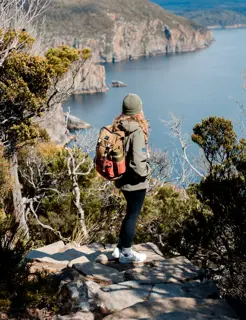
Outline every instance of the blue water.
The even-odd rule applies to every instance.
[[[222,116],[236,122],[240,114],[239,109],[234,99],[245,102],[246,94],[243,90],[243,73],[246,66],[246,29],[235,29],[233,30],[218,30],[214,31],[216,42],[207,49],[189,53],[170,56],[163,56],[144,58],[134,61],[127,61],[106,65],[107,79],[108,85],[113,80],[124,81],[128,86],[124,88],[111,88],[109,92],[89,95],[78,95],[70,97],[64,105],[65,111],[67,106],[71,106],[72,114],[78,116],[95,127],[99,128],[110,123],[121,112],[121,102],[125,95],[131,92],[139,95],[143,101],[144,111],[151,124],[151,133],[150,142],[153,147],[166,149],[170,143],[170,138],[167,134],[167,130],[160,119],[167,119],[170,112],[184,118],[183,131],[191,133],[193,126],[203,118],[210,116]]]

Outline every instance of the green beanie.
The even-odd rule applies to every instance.
[[[135,94],[129,94],[124,98],[122,108],[122,113],[126,115],[134,115],[139,114],[142,110],[142,102],[140,98]]]

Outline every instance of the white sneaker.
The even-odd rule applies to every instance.
[[[119,248],[117,247],[116,246],[112,254],[112,257],[116,259],[119,259],[120,257],[121,252]]]
[[[130,255],[126,256],[125,255],[121,253],[120,256],[119,262],[123,264],[132,263],[141,263],[145,261],[147,257],[147,255],[143,253],[139,253],[135,251],[132,250]]]

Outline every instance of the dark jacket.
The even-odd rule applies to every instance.
[[[147,162],[148,157],[146,147],[143,131],[141,127],[138,122],[132,121],[122,121],[118,129],[125,131],[126,137],[125,142],[126,160],[127,168],[126,172],[123,177],[115,182],[116,187],[121,189],[123,191],[132,191],[145,189],[149,189],[150,169],[149,165]]]

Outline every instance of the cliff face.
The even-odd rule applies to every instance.
[[[64,144],[68,141],[69,141],[67,134],[67,128],[64,114],[63,109],[61,104],[57,104],[53,109],[49,111],[39,120],[39,124],[42,128],[46,129],[52,141],[54,141],[59,144]]]
[[[213,40],[212,32],[206,30],[203,35],[200,30],[196,30],[188,29],[184,26],[177,23],[177,27],[171,28],[162,21],[158,19],[148,22],[143,22],[138,24],[115,22],[114,34],[110,45],[112,49],[107,51],[108,43],[102,43],[101,46],[103,49],[101,55],[101,59],[108,61],[112,61],[112,58],[119,60],[131,58],[137,58],[141,56],[161,54],[175,53],[191,51],[207,47]]]
[[[104,66],[96,64],[92,61],[88,61],[84,66],[81,72],[76,76],[74,84],[74,94],[89,93],[104,92],[108,90],[107,86],[106,85],[106,74]]]
[[[47,22],[47,30],[49,35],[46,40],[48,45],[55,46],[61,44],[73,45],[77,47],[90,47],[94,55],[95,61],[117,61],[130,58],[136,58],[140,56],[192,51],[207,47],[213,40],[212,32],[201,26],[184,18],[173,15],[156,5],[146,0],[127,0],[101,0],[100,2],[93,0],[55,0],[56,8],[49,12]]]

